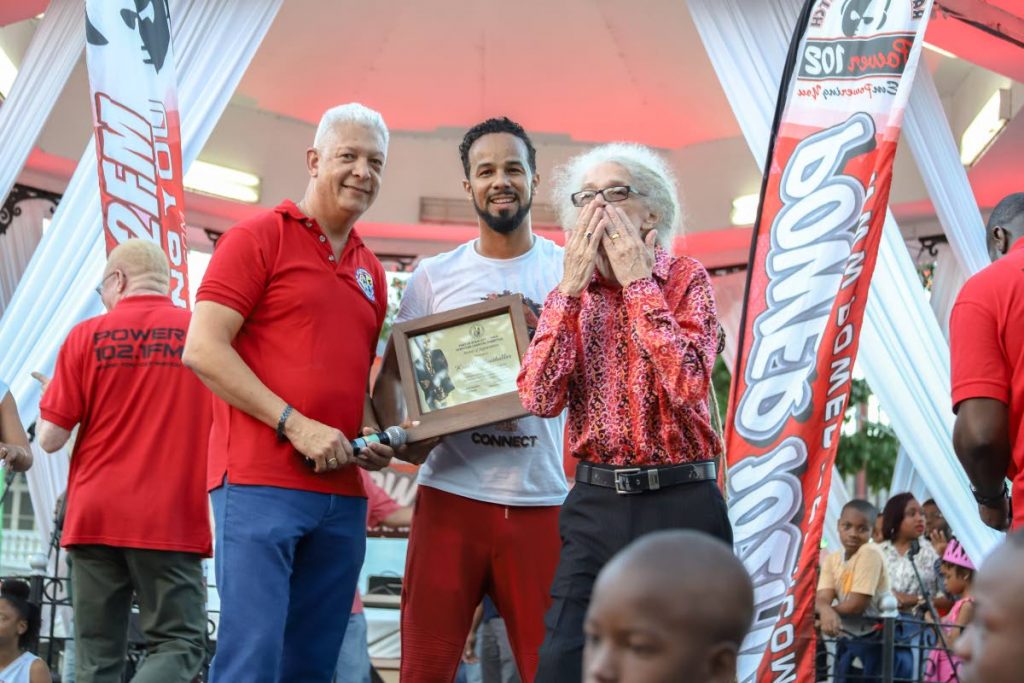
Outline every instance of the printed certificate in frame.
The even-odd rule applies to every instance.
[[[528,341],[527,328],[521,295],[507,295],[484,302],[397,324],[392,328],[393,342],[409,419],[421,423],[409,430],[410,442],[425,439],[527,415],[519,399],[516,381]]]

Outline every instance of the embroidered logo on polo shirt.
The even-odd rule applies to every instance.
[[[370,273],[365,268],[358,268],[355,274],[356,280],[364,294],[371,302],[375,302],[375,292],[373,279]]]

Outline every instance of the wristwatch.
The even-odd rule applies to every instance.
[[[972,483],[970,488],[973,496],[978,504],[984,507],[993,508],[999,508],[1010,493],[1004,479],[1001,490],[997,494],[991,495],[982,495]]]

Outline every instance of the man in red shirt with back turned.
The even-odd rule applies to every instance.
[[[112,683],[122,680],[133,591],[138,596],[142,629],[147,641],[147,655],[135,679],[186,683],[199,673],[205,654],[206,612],[201,558],[211,555],[211,536],[203,470],[210,426],[210,393],[180,361],[191,313],[174,305],[169,296],[169,265],[162,249],[154,243],[133,239],[122,243],[111,252],[98,290],[109,313],[82,322],[72,329],[58,354],[54,379],[45,383],[37,438],[42,448],[51,453],[66,444],[76,423],[79,428],[70,467],[62,545],[69,549],[77,650],[76,680],[85,683]]]
[[[993,263],[970,278],[961,289],[951,314],[950,335],[953,410],[957,414],[953,437],[955,451],[971,482],[981,518],[988,525],[999,530],[1024,526],[1024,504],[1012,514],[1006,478],[1013,480],[1013,496],[1024,501],[1024,433],[1020,430],[1024,412],[1024,238],[1024,196],[1023,192],[1009,195],[999,202],[990,216],[987,227],[987,243]]]
[[[388,300],[383,268],[353,227],[377,196],[386,160],[388,132],[381,115],[359,104],[346,104],[325,112],[305,159],[310,181],[300,202],[287,201],[228,230],[219,243],[200,287],[183,359],[216,394],[207,480],[216,518],[216,572],[221,604],[217,652],[210,671],[213,683],[330,683],[344,635],[365,550],[366,496],[356,465],[375,470],[386,465],[394,451],[378,443],[354,456],[350,442],[364,429],[378,430],[368,394],[368,378]]]

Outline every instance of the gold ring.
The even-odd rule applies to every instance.
[[[613,240],[617,239],[621,236],[620,235],[619,233],[615,233],[609,236]]]
[[[336,464],[339,462],[337,458],[332,458],[327,461],[329,465],[330,464],[332,463]]]

